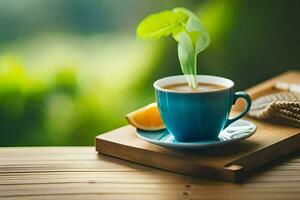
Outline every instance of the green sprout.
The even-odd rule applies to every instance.
[[[186,75],[189,86],[194,89],[198,86],[196,78],[197,72],[197,54],[201,52],[207,48],[210,43],[210,39],[209,35],[204,28],[200,22],[198,17],[194,13],[189,10],[185,8],[175,8],[172,10],[168,10],[153,14],[150,15],[140,22],[137,28],[137,37],[143,39],[157,39],[163,36],[168,36],[172,34],[173,38],[178,42],[178,54],[179,60],[183,74]]]

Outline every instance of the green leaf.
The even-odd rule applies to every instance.
[[[188,18],[186,15],[181,12],[173,13],[175,12],[171,11],[167,10],[159,13],[152,14],[147,17],[141,22],[137,28],[137,36],[140,38],[150,38],[157,39],[163,36],[168,36],[168,35],[182,31],[182,28]]]
[[[178,47],[178,55],[181,67],[183,74],[187,75],[188,81],[190,87],[195,88],[197,87],[197,84],[195,75],[197,74],[196,63],[196,56],[192,42],[190,37],[188,33],[184,32],[183,32],[179,34]]]
[[[195,41],[194,47],[197,54],[199,53],[208,47],[210,43],[210,39],[209,35],[201,24],[199,20],[196,20],[192,18],[189,18],[186,25],[186,30],[193,36],[191,36]]]
[[[190,32],[189,34],[191,38],[193,45],[195,49],[195,53],[197,54],[201,52],[207,48],[209,46],[210,42],[210,38],[208,34],[207,33],[203,33],[194,31],[195,32]]]
[[[186,23],[185,29],[189,34],[192,40],[194,49],[195,49],[196,55],[208,47],[210,43],[210,39],[209,35],[201,23],[198,17],[192,12],[187,9],[178,7],[180,8],[175,8],[172,10],[176,13],[183,13],[187,15],[189,17]]]
[[[185,27],[183,26],[177,26],[179,27],[175,27],[177,28],[173,30],[173,34],[172,35],[175,41],[176,40],[178,43],[180,33],[185,32]]]
[[[198,17],[191,11],[185,8],[181,7],[176,7],[178,8],[174,8],[173,11],[173,12],[178,13],[183,13],[190,18],[198,19]]]
[[[188,79],[189,86],[193,88],[197,87],[196,77],[197,73],[197,60],[196,58],[197,54],[207,48],[210,43],[210,38],[204,27],[202,25],[198,17],[194,13],[187,9],[178,7],[180,8],[174,8],[171,12],[170,10],[150,15],[142,21],[139,25],[137,29],[137,36],[140,38],[151,38],[156,39],[165,36],[172,35],[175,40],[178,41],[178,55],[182,71]]]

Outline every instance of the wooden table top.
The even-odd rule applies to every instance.
[[[81,199],[196,199],[273,199],[300,199],[300,151],[296,152],[268,165],[261,168],[254,174],[250,174],[244,184],[238,184],[204,179],[168,172],[140,165],[114,158],[97,154],[94,147],[10,147],[6,148],[0,148],[0,198],[7,199]]]

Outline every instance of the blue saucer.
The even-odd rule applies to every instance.
[[[256,130],[256,125],[249,121],[240,119],[229,126],[221,132],[218,138],[214,140],[194,142],[180,142],[176,141],[173,135],[166,129],[158,131],[146,131],[138,129],[137,132],[137,136],[144,140],[154,144],[162,146],[171,148],[192,149],[200,149],[209,147],[220,146],[229,144],[244,140],[254,134]]]

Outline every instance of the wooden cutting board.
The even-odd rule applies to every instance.
[[[122,127],[96,137],[96,149],[99,153],[123,159],[153,167],[175,172],[191,175],[235,182],[241,182],[245,174],[254,169],[268,162],[278,158],[295,150],[300,148],[300,129],[295,127],[260,121],[246,117],[246,119],[251,121],[256,124],[257,130],[255,134],[249,138],[239,143],[223,147],[211,148],[204,150],[176,150],[158,146],[144,141],[136,136],[136,129],[130,125]],[[252,99],[273,92],[277,92],[273,88],[274,82],[281,81],[300,84],[300,72],[294,71],[290,71],[260,84],[247,90]],[[232,113],[234,116],[243,106],[243,102],[238,101],[234,107]]]

